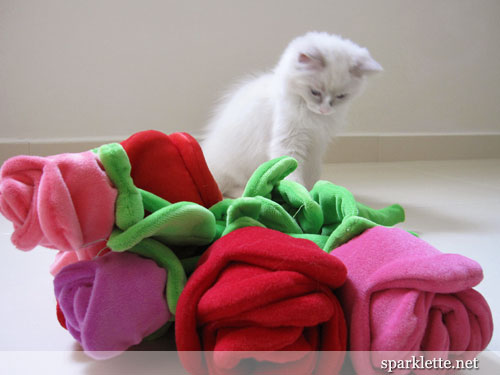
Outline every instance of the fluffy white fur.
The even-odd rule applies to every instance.
[[[260,164],[272,158],[288,155],[298,159],[299,167],[289,178],[298,182],[310,189],[320,176],[322,159],[328,144],[341,128],[350,100],[361,92],[364,80],[368,74],[382,70],[381,66],[372,58],[367,50],[346,39],[325,33],[311,32],[292,41],[285,50],[279,62],[273,71],[247,80],[226,95],[209,125],[202,145],[208,165],[225,196],[234,197],[240,196],[249,177]]]

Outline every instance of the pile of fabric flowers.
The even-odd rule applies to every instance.
[[[48,157],[18,156],[7,160],[0,170],[0,212],[15,225],[11,240],[18,249],[30,250],[39,245],[58,250],[52,269],[58,319],[91,358],[107,359],[146,339],[154,339],[173,329],[178,352],[185,369],[194,374],[234,372],[250,360],[263,365],[267,374],[273,368],[300,373],[338,372],[342,366],[345,350],[359,353],[351,358],[354,369],[360,374],[378,372],[381,362],[369,352],[392,351],[403,357],[428,351],[465,355],[486,349],[493,331],[492,316],[486,300],[472,288],[483,279],[481,265],[461,255],[442,253],[413,234],[393,226],[404,220],[404,211],[399,204],[376,210],[359,203],[347,189],[326,181],[318,181],[311,191],[285,178],[298,166],[294,159],[286,156],[262,164],[251,177],[241,198],[224,200],[206,164],[199,144],[187,133],[164,134],[156,131],[135,133],[125,141],[78,154],[62,154]]]

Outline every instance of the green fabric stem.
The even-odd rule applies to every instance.
[[[299,225],[289,213],[279,204],[274,201],[258,195],[257,197],[253,198],[261,203],[261,211],[259,216],[259,220],[265,227],[287,233],[303,233],[303,232]]]
[[[380,225],[387,226],[392,226],[405,220],[405,213],[403,208],[399,204],[395,204],[385,207],[381,209],[374,209],[366,206],[361,203],[357,202],[357,207],[359,211],[359,216],[363,217],[372,221]]]
[[[324,250],[329,252],[366,230],[377,225],[391,226],[403,221],[405,217],[403,208],[396,204],[377,210],[357,202],[351,192],[345,188],[326,181],[318,181],[310,192],[296,182],[283,179],[297,167],[296,159],[284,156],[264,163],[259,167],[248,181],[242,198],[220,202],[210,209],[217,219],[217,238],[243,226],[261,226],[283,232],[298,238],[304,238],[313,241]]]
[[[233,204],[234,200],[229,198],[227,198],[215,204],[208,209],[214,214],[216,221],[216,232],[214,240],[220,238],[223,234],[226,228],[227,222],[227,212],[229,207]]]
[[[229,207],[233,204],[234,200],[234,199],[227,198],[215,204],[208,209],[214,214],[214,215],[217,221],[218,220],[225,221],[227,217],[227,212]]]
[[[109,239],[107,246],[116,251],[122,251],[130,248],[138,243],[145,238],[149,237],[153,237],[166,244],[173,245],[206,245],[212,242],[216,233],[215,217],[209,210],[195,203],[189,202],[179,202],[162,208],[154,212],[139,222],[118,235]]]
[[[144,209],[141,194],[134,184],[130,174],[131,170],[131,166],[127,154],[121,145],[117,143],[111,143],[100,147],[98,153],[100,160],[104,167],[106,173],[117,189],[118,193],[115,205],[115,210],[116,224],[120,229],[125,230],[143,219],[144,215]]]
[[[257,220],[250,217],[239,217],[239,218],[231,222],[226,226],[222,235],[223,236],[237,229],[254,226],[261,227],[266,227],[262,223]]]
[[[271,198],[271,193],[277,183],[282,180],[296,169],[298,164],[296,160],[287,156],[283,156],[266,162],[258,167],[249,180],[244,190],[243,197],[247,197],[262,196],[267,198]]]
[[[324,248],[329,237],[325,235],[315,234],[297,234],[293,233],[289,235],[295,238],[306,239],[316,243],[316,245],[322,249]]]
[[[276,185],[276,190],[281,196],[284,202],[288,205],[289,209],[293,207],[295,211],[293,217],[300,226],[304,233],[308,233],[315,234],[319,233],[324,222],[324,215],[320,205],[316,202],[315,202],[306,188],[296,182],[287,180],[282,180]]]
[[[220,238],[223,234],[226,228],[226,221],[216,221],[216,233],[214,239],[214,241]]]
[[[244,198],[239,198],[233,201],[231,205],[228,207],[226,215],[226,220],[228,224],[233,222],[242,217],[248,217],[257,220],[260,215],[262,206],[261,202],[254,198],[250,198],[242,197]]]
[[[187,275],[191,275],[189,274],[193,273],[196,268],[198,262],[201,257],[202,256],[195,256],[187,258],[181,259],[180,260],[180,261],[186,274]]]
[[[154,194],[142,189],[138,189],[141,195],[142,200],[144,207],[144,209],[150,212],[154,212],[164,207],[171,205],[171,203],[164,199]]]
[[[327,181],[319,180],[314,186],[310,193],[313,199],[318,203],[322,210],[324,217],[324,221],[322,234],[330,234],[337,225],[340,224],[345,217],[354,216],[358,215],[358,210],[355,198],[350,191],[343,187],[339,186]]]
[[[345,218],[342,222],[330,235],[322,248],[325,251],[329,253],[336,248],[352,239],[363,232],[367,229],[377,226],[377,224],[365,218],[357,216],[352,216]]]

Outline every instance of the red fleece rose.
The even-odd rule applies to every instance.
[[[257,227],[248,227],[234,231],[218,240],[205,252],[180,297],[177,308],[176,325],[176,342],[181,360],[186,369],[194,374],[217,373],[239,370],[249,362],[241,359],[253,358],[259,361],[265,360],[269,366],[279,363],[289,372],[334,371],[340,368],[343,355],[322,356],[319,360],[317,351],[344,351],[346,347],[346,324],[341,306],[331,290],[342,285],[346,279],[347,271],[343,263],[335,257],[324,252],[311,241],[295,238],[274,230]],[[279,353],[279,351],[289,351],[289,355]],[[206,351],[204,359],[200,350]]]
[[[186,133],[175,133],[168,135],[158,131],[149,130],[136,133],[121,143],[129,158],[132,167],[131,175],[135,185],[140,188],[155,194],[172,203],[183,201],[195,202],[208,208],[222,199],[222,195],[206,163],[201,147],[193,137]]]

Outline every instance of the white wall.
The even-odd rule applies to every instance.
[[[341,34],[367,47],[386,70],[383,74],[373,79],[364,95],[353,106],[348,134],[437,133],[500,133],[500,69],[500,0],[410,0],[354,1],[278,0],[254,1],[215,0],[174,1],[155,0],[0,0],[0,141],[90,138],[98,137],[119,139],[139,130],[154,128],[167,132],[188,131],[197,134],[206,121],[213,103],[223,90],[243,74],[272,68],[289,40],[309,30],[321,30]]]

